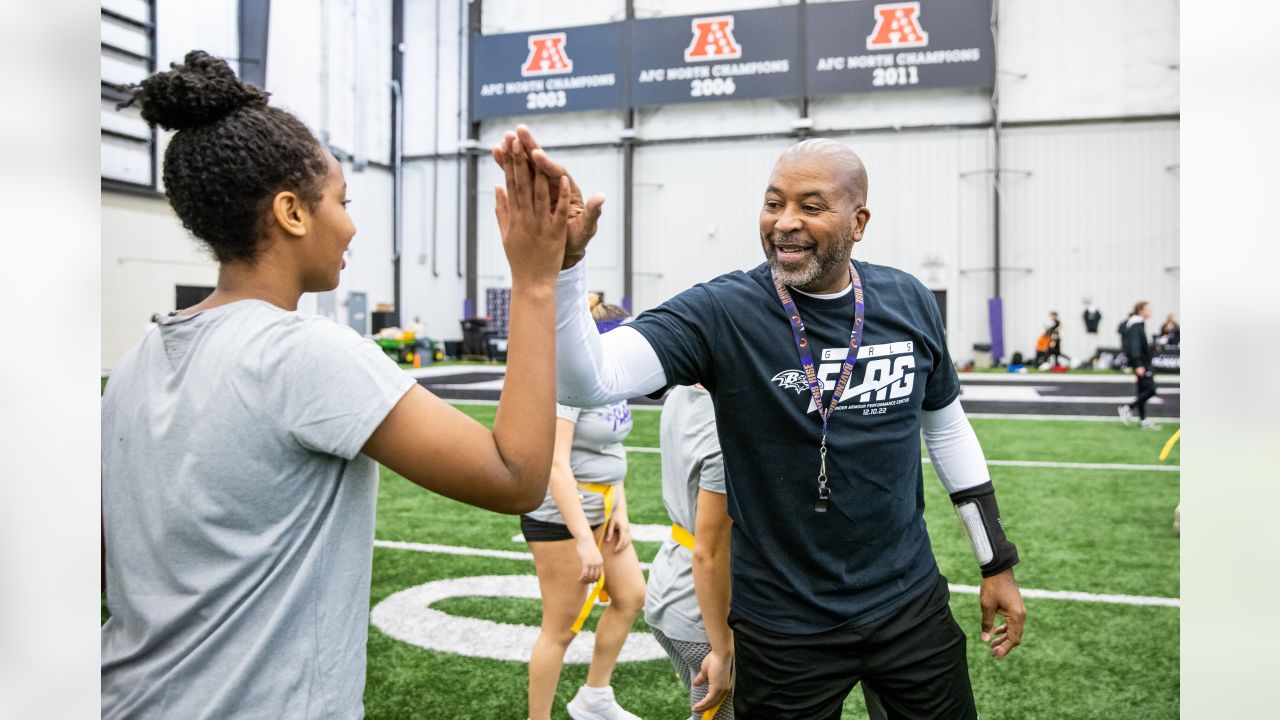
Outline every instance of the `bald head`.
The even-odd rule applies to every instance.
[[[855,208],[866,204],[868,193],[868,179],[866,170],[859,156],[851,149],[842,143],[824,138],[811,138],[793,144],[779,157],[778,164],[793,161],[807,161],[816,159],[825,161],[835,172],[839,173],[838,182],[840,187],[847,188]]]

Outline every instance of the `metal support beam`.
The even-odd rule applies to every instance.
[[[478,143],[480,131],[480,122],[472,118],[470,102],[467,103],[468,139],[473,147],[469,148],[467,159],[466,248],[466,296],[463,318],[473,317],[477,314],[478,286],[478,182],[479,154],[474,146]],[[482,0],[470,0],[468,20],[468,39],[477,36],[482,29]],[[468,84],[474,75],[474,57],[469,53],[467,63],[468,71],[467,76]]]
[[[623,291],[620,305],[629,312],[632,311],[634,300],[634,234],[633,230],[634,176],[634,141],[635,111],[628,96],[627,108],[624,112],[624,136],[622,142],[623,184],[623,243],[622,254],[623,276]],[[629,21],[635,18],[634,0],[625,0],[625,19]],[[629,31],[624,42],[628,45],[625,54],[627,59],[626,76],[630,77],[630,47],[631,37]]]
[[[403,215],[404,204],[403,200],[404,90],[404,0],[392,0],[391,83],[392,87],[391,140],[391,161],[393,169],[393,203],[392,224],[393,248],[392,261],[393,283],[393,307],[396,327],[402,326],[402,299],[401,272],[404,228]]]
[[[992,117],[991,140],[992,149],[993,227],[992,235],[993,259],[993,298],[1001,298],[1001,159],[1000,146],[1001,120],[999,108],[999,80],[998,76],[1000,61],[998,36],[998,14],[999,0],[994,0],[992,5],[991,28],[997,73],[997,77],[993,80],[992,101]]]
[[[266,88],[266,77],[270,8],[270,0],[238,0],[238,11],[239,71],[241,80],[262,88]]]

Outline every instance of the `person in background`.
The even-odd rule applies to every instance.
[[[1083,298],[1084,310],[1082,314],[1082,318],[1085,326],[1086,333],[1090,335],[1097,335],[1102,315],[1102,314],[1093,301],[1092,296],[1087,296]]]
[[[1061,339],[1060,335],[1061,321],[1059,315],[1056,311],[1050,311],[1048,324],[1037,342],[1037,365],[1040,370],[1048,370],[1060,367],[1060,347]]]
[[[433,351],[427,333],[427,329],[420,316],[415,315],[412,322],[407,330],[413,334],[414,346],[414,350],[415,356],[426,352],[429,356]]]
[[[691,713],[700,720],[726,720],[733,717],[732,690],[733,641],[728,622],[730,583],[728,556],[732,524],[727,510],[724,468],[711,397],[702,385],[673,387],[664,400],[660,423],[663,501],[673,528],[651,563],[645,606],[645,619],[655,637],[669,656],[690,698]]]
[[[418,385],[375,345],[344,325],[295,312],[301,294],[335,289],[354,233],[342,166],[295,116],[268,104],[268,93],[240,81],[224,60],[194,50],[170,70],[147,77],[129,92],[146,122],[176,131],[164,152],[163,177],[168,200],[182,224],[212,252],[219,264],[216,291],[197,305],[165,316],[117,365],[102,399],[102,539],[107,619],[101,629],[101,706],[103,718],[362,718],[378,462],[432,492],[494,511],[515,514],[536,507],[545,492],[554,439],[554,291],[569,228],[568,185],[552,204],[547,179],[529,172],[522,150],[514,154],[520,191],[499,223],[513,279],[512,363],[492,431]]]
[[[1118,407],[1118,413],[1125,424],[1133,424],[1135,411],[1143,429],[1159,429],[1159,424],[1147,416],[1146,406],[1149,400],[1157,394],[1156,385],[1152,369],[1152,356],[1145,328],[1145,321],[1151,315],[1148,301],[1139,301],[1135,305],[1131,314],[1121,327],[1122,346],[1127,357],[1128,366],[1133,369],[1136,377],[1135,398],[1132,402]]]
[[[542,623],[529,663],[528,706],[530,720],[549,720],[565,654],[599,596],[608,596],[609,604],[596,626],[594,648],[586,682],[566,707],[573,720],[639,720],[617,703],[611,684],[617,658],[634,621],[644,605],[645,581],[631,538],[623,480],[627,472],[626,453],[622,443],[633,427],[629,404],[624,400],[584,409],[558,405],[555,451],[548,491],[540,507],[521,516],[521,529],[533,555],[542,601]],[[604,333],[620,326],[628,315],[622,307],[598,302],[591,311],[598,331]]]
[[[1157,340],[1157,344],[1163,347],[1168,346],[1178,346],[1180,343],[1180,325],[1176,320],[1174,315],[1170,312],[1161,327]]]

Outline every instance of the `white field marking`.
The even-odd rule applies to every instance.
[[[662,542],[671,536],[671,525],[639,524],[631,524],[630,527],[633,541],[644,542]],[[523,533],[516,533],[511,539],[515,543],[525,543]]]
[[[1136,376],[1128,375],[1072,374],[1064,373],[1059,374],[1003,373],[973,373],[959,372],[958,376],[962,384],[966,382],[1011,383],[1032,383],[1055,384],[1090,383],[1134,384]],[[1157,373],[1158,383],[1175,386],[1181,382],[1177,375]]]
[[[389,549],[397,549],[418,552],[465,556],[490,557],[500,559],[533,561],[532,553],[524,552],[434,544],[384,540],[374,540],[374,546]],[[650,567],[650,563],[640,562],[641,567],[646,570]]]
[[[397,549],[431,553],[467,556],[476,556],[515,560],[533,560],[532,554],[527,552],[519,552],[422,543],[406,542],[387,540],[374,540],[374,546],[390,549]]]
[[[973,419],[1022,420],[1045,421],[1075,421],[1098,422],[1122,422],[1117,414],[1101,415],[1063,415],[1041,414],[985,413],[965,412],[966,416]],[[1156,421],[1175,423],[1181,422],[1178,417],[1154,417]],[[1117,398],[1121,402],[1125,398]],[[1117,401],[1117,405],[1123,403]]]
[[[1180,599],[1154,596],[1138,596],[1114,594],[1099,594],[1071,591],[1061,591],[1020,588],[1021,594],[1024,598],[1063,600],[1100,603],[1145,606],[1180,607]],[[971,594],[979,594],[980,588],[976,586],[948,584],[949,590],[954,593]]]
[[[460,375],[477,373],[492,374],[498,377],[505,375],[506,370],[505,365],[488,366],[484,365],[475,366],[454,365],[450,366],[429,366],[421,368],[404,369],[406,373],[415,378],[422,378],[445,377],[453,375]]]
[[[993,383],[1038,383],[1051,384],[1096,383],[1133,384],[1135,379],[1133,375],[1088,374],[1002,373],[973,373],[959,372],[958,377],[962,381]],[[438,366],[431,365],[416,369],[406,369],[405,372],[416,378],[433,377],[474,373],[490,373],[503,376],[507,370],[505,364],[492,364],[490,365],[460,365]],[[1180,375],[1168,373],[1158,373],[1158,382],[1163,386],[1174,387],[1180,385]]]
[[[1089,396],[1043,395],[1039,391],[1051,389],[1031,386],[962,385],[959,398],[964,402],[1003,402],[1036,403],[1120,404],[1126,401],[1127,396]],[[1157,403],[1159,396],[1149,399],[1148,404],[1163,404],[1163,400]]]
[[[430,389],[465,390],[478,390],[501,391],[504,386],[504,377],[499,377],[493,380],[484,381],[469,383],[459,383],[455,384],[441,383],[433,383]]]
[[[1082,463],[1038,461],[986,460],[988,466],[1031,467],[1056,468],[1063,469],[1088,469],[1134,471],[1151,471],[1180,472],[1180,466],[1104,463]],[[924,458],[924,462],[931,463],[930,458]]]
[[[495,576],[471,576],[430,582],[394,593],[371,609],[371,623],[389,637],[426,649],[470,657],[521,662],[528,662],[539,631],[538,627],[452,615],[429,607],[435,602],[454,597],[502,597],[536,599],[540,597],[537,577],[533,575],[499,575]],[[617,657],[619,662],[641,662],[665,658],[666,654],[649,632],[631,632]],[[584,664],[590,663],[595,642],[593,631],[583,631],[568,647],[564,659],[565,663]]]
[[[1041,414],[985,413],[966,412],[967,417],[975,419],[1050,421],[1121,422],[1120,418],[1116,415],[1063,415]],[[479,406],[495,406],[499,404],[497,400],[474,399],[443,399],[454,406],[474,405]],[[662,405],[631,404],[629,408],[633,411],[658,411],[662,410]],[[1156,417],[1157,421],[1173,423],[1180,422],[1179,418],[1173,417],[1168,418]]]
[[[1115,594],[1102,594],[1073,591],[1045,590],[1029,588],[1020,588],[1022,595],[1029,598],[1103,603],[1108,604],[1180,607],[1180,598],[1150,596],[1138,596]],[[374,540],[375,547],[407,550],[420,552],[489,557],[504,559],[522,559],[532,561],[531,553],[405,542]],[[975,586],[950,584],[949,588],[954,592],[977,595],[979,588]],[[642,569],[648,569],[651,564],[641,562]],[[538,597],[535,584],[532,597]],[[505,578],[522,576],[492,576]],[[473,594],[483,595],[487,593],[478,592]],[[455,593],[451,597],[460,595]]]
[[[1115,463],[1085,463],[1042,461],[986,460],[989,466],[1028,467],[1033,467],[1067,469],[1089,469],[1104,470],[1180,472],[1180,466],[1170,465],[1121,464]],[[659,448],[625,446],[626,452],[649,453],[661,453]],[[922,457],[924,463],[932,463],[928,457]]]

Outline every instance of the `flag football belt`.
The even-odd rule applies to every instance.
[[[592,589],[571,628],[572,632],[579,633],[582,627],[598,599],[604,602],[608,602],[608,596],[604,589],[605,575],[603,569]],[[579,491],[598,493],[602,495],[604,508],[604,523],[607,531],[608,524],[612,513],[614,501],[614,486],[610,485],[591,483],[578,483]],[[596,546],[601,549],[605,533],[603,531]]]
[[[966,531],[983,577],[989,577],[1000,573],[1014,566],[1019,561],[1016,546],[1006,538],[1000,517],[993,484],[989,481],[980,485],[950,494],[954,508]]]
[[[680,545],[692,551],[694,550],[694,536],[685,527],[673,522],[671,530],[671,537]]]
[[[672,523],[671,537],[680,545],[692,551],[694,550],[695,540],[694,535],[678,523]],[[704,712],[699,716],[700,720],[712,720],[720,709],[724,702],[723,697],[722,700]],[[731,674],[730,683],[730,688],[732,688],[733,682],[733,678]]]

